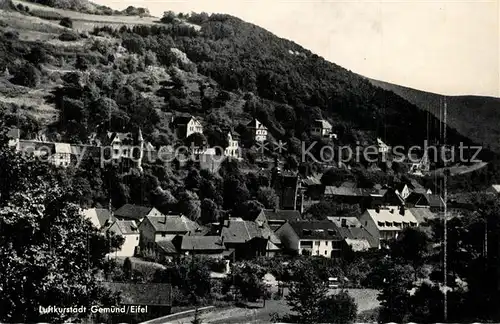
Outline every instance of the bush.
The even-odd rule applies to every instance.
[[[64,27],[71,28],[73,28],[73,23],[71,19],[72,18],[67,17],[63,17],[65,18],[62,18],[59,24]]]
[[[76,41],[80,39],[79,35],[77,33],[73,32],[64,32],[59,36],[59,40],[64,41]]]
[[[35,87],[39,84],[40,80],[40,71],[32,64],[29,63],[24,65],[14,72],[14,76],[11,80],[12,83],[28,87]]]

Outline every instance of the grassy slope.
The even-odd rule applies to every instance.
[[[465,135],[478,143],[483,143],[484,146],[490,146],[493,151],[500,152],[500,129],[498,126],[498,120],[500,120],[500,98],[487,97],[481,96],[446,96],[447,104],[448,108],[447,113],[448,125]],[[437,94],[418,90],[381,81],[369,79],[371,83],[384,89],[392,91],[422,109],[430,112],[439,119],[442,113],[440,109],[440,101],[444,96]]]

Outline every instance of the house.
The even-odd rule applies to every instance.
[[[323,184],[321,182],[321,176],[309,176],[301,180],[301,187],[304,188],[304,194],[308,199],[315,200],[319,200],[324,193],[325,188]]]
[[[408,173],[420,176],[425,172],[428,172],[430,169],[430,163],[427,152],[424,152],[422,156],[420,157],[416,154],[410,153],[405,161],[407,165],[409,170]]]
[[[200,118],[189,115],[181,115],[173,118],[173,123],[176,129],[177,133],[180,138],[186,138],[195,133],[203,134],[203,126]]]
[[[217,173],[226,157],[222,155],[216,155],[215,149],[211,148],[209,148],[204,152],[199,155],[197,161],[201,170],[206,170],[212,173]]]
[[[114,251],[110,254],[117,256],[124,256],[131,257],[136,255],[136,250],[139,244],[140,235],[137,224],[134,220],[116,220],[108,227],[107,231],[114,233],[124,238],[124,242],[119,250]]]
[[[395,192],[403,201],[409,196],[410,192],[410,190],[407,184],[403,183],[398,183],[394,185]]]
[[[332,222],[326,220],[324,221],[299,221],[287,222],[276,231],[276,235],[280,238],[284,249],[301,254],[320,255],[329,258],[336,258],[341,256],[342,244],[343,240],[338,231],[338,227]]]
[[[267,140],[268,128],[261,123],[261,122],[254,118],[254,119],[246,125],[250,129],[254,136],[254,140],[257,142],[263,142]]]
[[[97,208],[92,208],[88,209],[85,209],[81,211],[81,212],[84,217],[84,218],[89,219],[96,228],[101,229],[108,225],[109,226],[115,219],[109,209]]]
[[[404,201],[401,196],[395,191],[397,190],[393,188],[389,188],[384,191],[382,198],[383,205],[390,206],[402,206],[404,205]]]
[[[103,139],[97,142],[99,146],[104,146],[104,156],[111,161],[119,161],[127,163],[133,162],[137,167],[141,168],[144,157],[146,152],[154,151],[154,147],[149,143],[144,140],[141,129],[139,129],[137,133],[133,133],[129,132],[125,133],[119,132],[107,132]]]
[[[54,149],[53,153],[50,158],[49,162],[56,166],[65,167],[71,166],[70,165],[72,161],[72,154],[71,145],[66,143],[54,143]]]
[[[224,243],[224,238],[220,236],[176,236],[173,240],[174,245],[178,248],[179,253],[186,255],[199,255],[212,257],[219,258],[223,258],[225,254],[226,249]]]
[[[435,213],[430,210],[430,208],[411,207],[407,209],[413,214],[417,221],[419,225],[420,226],[430,220],[431,220],[435,219],[439,217],[438,213]]]
[[[373,209],[368,209],[361,215],[360,220],[363,227],[376,239],[378,246],[382,246],[386,242],[393,239],[396,239],[399,233],[404,229],[408,227],[418,227],[418,222],[413,214],[408,210],[403,207],[396,206],[392,206],[388,207]]]
[[[266,209],[263,209],[256,218],[255,221],[258,224],[266,223],[274,230],[278,228],[287,222],[293,221],[297,221],[302,220],[302,218],[299,211],[293,210]]]
[[[441,212],[445,210],[446,204],[441,196],[437,194],[430,194],[429,196],[428,194],[429,207],[431,211],[437,213],[437,212]]]
[[[205,229],[201,227],[195,222],[182,215],[147,215],[139,225],[140,239],[139,246],[141,255],[148,257],[154,255],[156,248],[156,243],[162,241],[171,241],[178,235],[202,235],[206,234]]]
[[[152,317],[159,317],[167,315],[171,313],[172,305],[172,288],[170,284],[156,283],[140,283],[118,282],[103,282],[103,285],[114,293],[119,293],[120,297],[120,304],[134,309],[147,310],[148,315]],[[130,314],[119,314],[121,313],[111,314],[108,311],[107,316],[117,316],[113,322],[121,323],[122,322],[130,322]],[[93,318],[97,322],[103,322],[98,319]],[[120,319],[120,315],[125,317]]]
[[[8,147],[16,147],[20,139],[21,133],[19,128],[10,128],[6,135],[8,139]]]
[[[353,251],[357,252],[360,251],[365,251],[374,248],[378,248],[378,243],[376,239],[364,228],[360,227],[351,227],[345,226],[347,227],[339,227],[338,230],[340,235],[343,239],[346,245],[351,247]]]
[[[377,138],[377,140],[378,152],[382,154],[387,153],[389,150],[390,149],[388,145],[387,145],[379,138]]]
[[[327,219],[332,222],[338,227],[349,228],[361,228],[362,226],[360,222],[356,217],[340,216],[328,216]]]
[[[278,246],[281,242],[271,229],[265,224],[258,224],[252,221],[246,221],[240,218],[230,218],[222,222],[219,235],[223,238],[224,245],[228,250],[233,250],[237,259],[246,259],[261,256],[273,256],[281,250]]]
[[[240,135],[233,131],[229,131],[227,137],[228,143],[228,147],[225,148],[224,153],[226,157],[238,159],[240,156],[240,150],[239,143]]]
[[[332,125],[326,120],[320,119],[316,119],[313,123],[311,130],[311,134],[312,136],[321,137],[335,137],[336,139],[336,135],[332,133],[332,129],[333,129]]]
[[[429,195],[425,193],[411,192],[405,201],[405,206],[410,207],[424,208],[428,208],[430,207],[429,200]]]
[[[143,219],[149,216],[163,216],[163,214],[153,207],[142,206],[130,204],[125,204],[117,210],[114,213],[115,218],[122,220],[134,220],[140,223]]]

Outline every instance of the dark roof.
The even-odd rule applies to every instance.
[[[157,247],[167,254],[177,254],[177,250],[175,247],[175,246],[171,240],[164,240],[156,242]]]
[[[149,207],[130,204],[125,204],[117,210],[114,212],[115,216],[121,218],[125,218],[139,220],[145,217],[150,213],[153,208],[154,207]]]
[[[181,250],[186,251],[205,251],[220,250],[224,250],[225,248],[223,244],[222,240],[220,236],[183,236],[182,239]]]
[[[293,210],[287,210],[267,209],[269,210],[264,210],[262,211],[264,214],[267,220],[282,221],[293,221],[302,220],[302,218],[299,211]]]
[[[171,215],[167,216],[147,216],[147,218],[150,222],[154,228],[156,232],[173,233],[194,232],[201,228],[197,223],[189,219],[186,216]]]
[[[224,238],[224,243],[244,243],[256,237],[262,237],[262,232],[259,226],[256,222],[248,221],[237,219],[231,219],[228,221],[226,221],[222,229],[221,236],[225,237]]]
[[[340,235],[343,239],[358,240],[366,240],[372,248],[378,247],[378,245],[377,241],[365,228],[353,227],[345,228],[347,227],[339,227],[338,230]]]
[[[323,221],[295,221],[289,223],[301,240],[302,239],[332,239],[330,240],[338,239],[342,239],[338,231],[338,227],[333,223],[327,220]]]
[[[370,194],[371,193],[367,190],[360,188],[340,187],[330,186],[326,186],[325,189],[325,195],[338,196],[347,196],[360,197],[369,196]]]
[[[327,216],[328,220],[334,223],[336,226],[341,227],[343,222],[345,222],[345,225],[349,227],[361,227],[361,224],[357,217],[352,216],[348,217],[349,216]]]
[[[122,234],[139,234],[138,227],[135,221],[131,220],[116,220],[115,222]]]
[[[429,204],[428,195],[424,193],[413,192],[407,197],[406,202],[406,203],[415,205],[428,206],[429,206]]]
[[[445,204],[442,198],[437,194],[429,194],[428,197],[429,205],[430,207],[439,208],[444,208]]]
[[[163,306],[171,306],[171,285],[169,284],[150,283],[144,284],[109,282],[105,282],[104,285],[112,291],[121,293],[121,303],[124,304],[134,305]]]
[[[398,183],[394,185],[394,187],[397,191],[402,192],[405,186],[407,186],[407,184],[405,183]]]

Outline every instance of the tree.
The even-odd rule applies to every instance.
[[[40,72],[32,63],[28,63],[21,66],[18,70],[13,73],[14,75],[10,82],[24,86],[34,88],[39,84],[40,80]]]
[[[8,150],[0,149],[0,181],[1,185],[0,210],[0,267],[0,322],[53,322],[80,321],[89,314],[40,313],[39,307],[55,306],[59,307],[103,305],[114,305],[117,301],[116,296],[100,285],[97,275],[106,269],[105,255],[122,244],[123,240],[112,234],[107,238],[79,213],[79,207],[72,202],[67,195],[68,189],[54,174],[51,168],[34,159],[25,160]],[[4,171],[4,167],[10,168]]]
[[[391,245],[391,253],[394,258],[399,258],[404,262],[410,262],[414,268],[415,279],[417,279],[417,274],[420,267],[424,264],[425,258],[429,252],[430,248],[430,240],[427,234],[416,228],[408,228],[403,230],[396,240]]]
[[[254,302],[260,298],[266,296],[267,288],[263,280],[264,275],[266,274],[266,270],[262,267],[253,263],[245,262],[247,261],[233,264],[233,278],[235,286],[237,287],[244,298],[249,301]]]
[[[202,200],[201,207],[201,219],[200,219],[203,224],[208,224],[219,221],[219,217],[220,217],[218,208],[217,204],[210,199],[206,198]]]
[[[326,282],[319,277],[312,264],[303,261],[298,263],[294,273],[294,280],[291,284],[289,293],[286,297],[287,303],[295,314],[296,314],[298,323],[313,323],[318,322],[321,310],[319,307],[319,301],[326,299],[327,286]]]
[[[257,197],[258,201],[262,203],[266,209],[272,209],[277,208],[278,202],[278,197],[273,188],[265,187],[260,187],[257,192]]]
[[[345,289],[337,294],[331,295],[320,301],[319,302],[319,307],[320,311],[319,315],[318,322],[323,323],[352,323],[356,320],[357,312],[357,305],[354,300],[355,299],[349,295]]]

